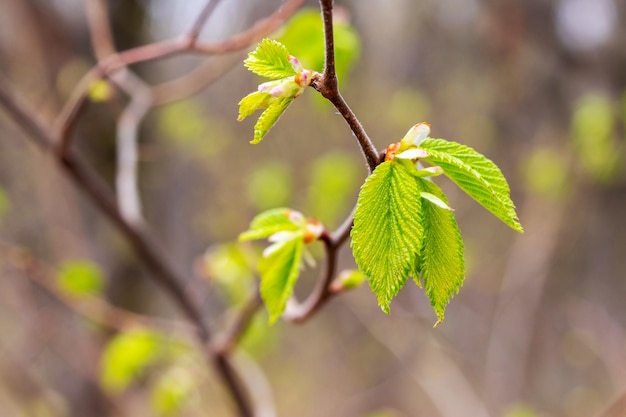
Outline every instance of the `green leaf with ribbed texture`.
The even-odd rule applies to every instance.
[[[381,163],[367,179],[362,187],[358,198],[353,227],[351,233],[352,241],[351,245],[356,262],[360,270],[367,276],[371,289],[376,295],[380,306],[384,312],[389,313],[389,303],[405,284],[414,267],[420,250],[423,232],[420,218],[422,199],[416,191],[416,180],[409,170],[414,169],[412,165],[395,160]]]
[[[470,147],[454,142],[441,139],[426,138],[418,147],[428,152],[429,156],[423,160],[433,165],[441,167],[446,175],[471,197],[510,227],[523,234],[523,229],[518,219],[513,202],[510,197],[510,189],[506,180],[499,168],[490,160]]]
[[[294,238],[284,241],[278,248],[262,258],[259,263],[259,271],[261,279],[260,292],[270,316],[270,323],[274,323],[282,314],[286,307],[287,302],[291,296],[296,282],[299,275],[304,244],[302,237],[294,234]]]
[[[419,259],[418,268],[422,278],[425,291],[438,317],[437,325],[443,321],[446,306],[452,297],[456,294],[463,283],[465,274],[463,243],[461,234],[452,211],[441,207],[429,200],[422,204],[423,243]],[[437,197],[447,205],[447,200],[442,190],[435,184],[428,180],[416,178],[420,188]]]
[[[244,62],[245,66],[252,72],[260,76],[271,79],[280,79],[295,75],[296,71],[289,60],[289,53],[286,47],[281,43],[277,41],[269,39],[263,39],[254,51],[250,52],[248,57]]]
[[[266,110],[261,114],[254,127],[254,139],[249,143],[256,144],[260,142],[278,120],[289,105],[294,99],[294,97],[280,97],[270,103]]]
[[[270,104],[272,100],[273,96],[266,92],[258,91],[249,94],[245,97],[238,103],[239,107],[239,113],[238,120],[240,121],[249,116],[253,114],[256,110],[263,109],[267,108]]]
[[[275,208],[261,213],[254,218],[251,223],[248,230],[239,235],[239,240],[244,241],[268,238],[275,233],[283,231],[294,231],[303,230],[306,225],[305,219],[300,212],[286,208]]]

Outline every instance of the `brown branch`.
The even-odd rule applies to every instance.
[[[288,0],[273,14],[261,20],[247,30],[239,33],[224,41],[215,43],[191,41],[189,33],[176,38],[144,45],[111,55],[102,60],[83,77],[55,121],[55,127],[56,135],[59,139],[57,144],[59,154],[63,155],[67,153],[71,144],[71,133],[86,103],[89,86],[95,81],[111,74],[121,69],[138,63],[166,58],[183,53],[198,53],[206,55],[224,54],[242,50],[250,46],[253,42],[277,29],[280,25],[300,7],[304,0]],[[199,26],[204,20],[199,18],[196,22]],[[205,9],[211,11],[212,7],[208,3]],[[195,23],[192,30],[196,27]]]
[[[335,67],[333,23],[333,0],[320,0],[320,4],[324,25],[325,47],[325,65],[323,74],[316,76],[311,85],[335,106],[349,126],[356,138],[360,146],[363,155],[368,165],[370,173],[374,171],[380,160],[377,149],[365,131],[362,125],[339,92]]]
[[[321,276],[312,292],[305,301],[300,304],[293,302],[289,305],[287,310],[285,311],[284,318],[295,323],[301,323],[312,317],[329,299],[334,293],[329,289],[335,274],[338,248],[329,235],[326,233],[320,237],[324,245],[326,258],[325,267],[321,272]]]
[[[10,262],[10,266],[21,272],[23,276],[55,298],[69,309],[90,321],[105,327],[116,330],[123,330],[129,327],[139,325],[177,331],[189,335],[193,333],[193,327],[187,326],[187,323],[141,315],[113,305],[98,297],[91,295],[84,295],[80,297],[73,297],[60,290],[53,280],[53,273],[50,267],[37,260],[27,249],[13,246],[0,241],[0,248]]]
[[[192,27],[187,34],[187,36],[190,46],[194,46],[206,22],[212,14],[217,6],[220,2],[220,0],[209,0],[194,23]]]
[[[105,0],[85,0],[87,22],[94,54],[99,61],[108,56],[116,53],[113,37],[109,24],[109,16]]]
[[[156,247],[142,228],[127,222],[119,211],[109,192],[96,176],[71,153],[63,155],[56,153],[56,158],[66,175],[82,190],[119,230],[137,254],[152,273],[151,277],[176,303],[183,314],[196,329],[196,336],[200,343],[206,350],[207,359],[215,368],[233,398],[241,417],[252,417],[253,413],[244,389],[225,355],[215,355],[210,347],[210,331],[202,316],[200,309],[193,299],[183,290],[182,279]],[[8,85],[0,78],[0,102],[7,111],[8,115],[39,144],[49,151],[57,141],[52,129],[44,124],[36,117],[36,113],[27,108],[24,104],[15,99]]]
[[[262,300],[258,288],[256,289],[250,299],[245,304],[228,329],[219,336],[213,346],[213,349],[216,354],[227,355],[231,353],[247,330],[258,310],[262,305]]]

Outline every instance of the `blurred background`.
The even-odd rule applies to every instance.
[[[518,236],[443,178],[436,181],[447,191],[464,237],[468,267],[466,283],[448,307],[445,322],[434,330],[435,316],[422,290],[409,284],[393,302],[391,315],[383,315],[367,285],[335,298],[308,323],[299,326],[281,322],[269,327],[265,312],[258,315],[233,359],[255,391],[264,416],[366,417],[584,417],[598,415],[626,391],[626,45],[626,3],[618,0],[336,0],[341,86],[344,96],[379,149],[399,140],[414,123],[429,121],[433,135],[469,145],[499,164],[508,180],[526,234]],[[118,232],[63,175],[53,159],[38,150],[0,109],[0,415],[15,416],[232,416],[227,395],[172,319],[178,314],[168,298],[156,287]],[[210,57],[184,55],[131,67],[135,74],[151,85],[173,80],[200,66],[200,92],[151,109],[139,125],[139,189],[145,218],[164,252],[185,275],[215,329],[224,328],[254,289],[253,263],[263,245],[232,245],[258,211],[286,205],[336,228],[350,212],[368,169],[344,120],[312,90],[297,99],[260,145],[250,145],[255,117],[237,123],[237,103],[261,81],[243,68],[244,52]],[[0,72],[45,119],[53,120],[84,74],[95,64],[84,2],[73,0],[3,0],[0,4]],[[107,5],[116,48],[120,51],[186,32],[205,3],[201,0],[108,0]],[[89,102],[75,130],[76,149],[113,189],[120,119],[130,99],[111,82],[91,85]],[[201,34],[201,40],[224,40],[280,7],[279,0],[227,0],[218,7]],[[308,1],[299,22],[278,33],[294,54],[320,66],[317,2]],[[316,268],[302,273],[296,292],[303,299],[316,281]],[[135,314],[159,317],[165,329],[136,326]],[[341,251],[340,269],[355,268],[348,246]]]

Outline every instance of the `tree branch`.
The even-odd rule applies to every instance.
[[[110,55],[103,59],[99,60],[97,65],[84,75],[61,111],[55,122],[55,129],[58,140],[58,154],[65,155],[71,146],[71,133],[87,101],[87,93],[90,85],[95,81],[111,74],[125,67],[142,62],[166,58],[180,53],[198,53],[206,55],[224,54],[241,50],[250,46],[253,42],[277,29],[280,25],[300,7],[304,0],[287,0],[278,10],[268,17],[259,21],[249,29],[239,33],[224,41],[215,43],[202,43],[195,41],[189,41],[191,32],[172,39],[148,44]],[[205,21],[209,16],[218,1],[208,3],[203,11],[203,15],[198,18],[191,30],[195,30],[197,26],[201,28]]]
[[[324,26],[325,48],[325,65],[323,75],[315,77],[311,85],[333,104],[346,121],[356,138],[358,142],[371,174],[380,162],[377,149],[365,131],[362,125],[339,92],[336,72],[335,67],[334,42],[333,23],[333,0],[320,0],[320,4]]]
[[[211,337],[209,329],[202,316],[200,309],[194,301],[185,291],[182,284],[183,280],[155,246],[142,228],[127,222],[118,209],[106,188],[95,175],[70,152],[63,154],[56,153],[56,158],[64,172],[83,191],[117,228],[151,272],[150,277],[170,295],[186,318],[193,324],[196,330],[196,337],[205,350],[207,359],[216,370],[227,388],[235,403],[241,417],[252,417],[253,413],[244,389],[236,375],[226,355],[215,355],[210,347]],[[14,121],[41,145],[49,151],[58,141],[51,128],[42,123],[26,106],[15,99],[9,87],[0,78],[0,102]]]
[[[194,23],[192,27],[187,34],[187,37],[190,47],[194,46],[206,22],[212,14],[217,6],[220,2],[220,0],[209,0]]]

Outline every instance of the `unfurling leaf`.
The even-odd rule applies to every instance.
[[[378,166],[362,187],[358,199],[353,228],[351,232],[353,253],[358,267],[368,278],[370,286],[377,297],[379,305],[385,312],[389,314],[389,304],[406,282],[408,277],[415,268],[422,240],[423,230],[420,219],[423,201],[416,189],[416,179],[409,171],[414,166],[392,161],[387,161]]]
[[[453,211],[453,209],[443,200],[437,196],[431,193],[427,192],[421,192],[420,195],[423,198],[429,201],[439,207],[443,209]]]
[[[287,302],[291,296],[296,282],[299,275],[304,244],[304,240],[294,234],[293,238],[281,242],[277,249],[262,258],[259,264],[259,272],[261,276],[261,283],[260,290],[262,298],[268,310],[270,317],[270,322],[273,323],[281,316],[285,309]]]
[[[239,113],[238,120],[240,121],[253,114],[256,110],[265,109],[258,119],[254,129],[254,137],[251,143],[255,144],[260,142],[277,121],[292,101],[301,94],[311,83],[315,75],[314,71],[304,69],[296,57],[290,56],[284,45],[274,40],[264,39],[244,62],[246,67],[256,74],[273,80],[258,85],[258,90],[244,97],[239,103]]]
[[[256,91],[249,94],[245,97],[239,102],[239,113],[238,120],[240,121],[249,116],[259,109],[263,109],[267,108],[272,100],[272,97],[269,93],[260,91]]]
[[[249,143],[255,144],[260,142],[278,120],[294,98],[292,97],[281,97],[271,102],[267,109],[261,114],[254,127],[254,139]]]
[[[284,231],[297,231],[302,229],[306,221],[303,215],[297,211],[286,208],[275,208],[264,212],[256,216],[252,221],[248,230],[240,234],[239,240],[244,241],[268,238],[276,233]]]
[[[284,45],[277,41],[269,39],[263,39],[254,51],[250,52],[248,58],[244,61],[244,65],[252,72],[263,77],[275,80],[295,75],[296,71],[289,58],[289,53]]]
[[[449,208],[444,194],[438,186],[430,181],[417,178],[421,189],[425,190],[444,204],[447,208],[443,208],[432,200],[422,204],[422,221],[424,229],[422,246],[418,266],[426,293],[439,319],[435,326],[439,324],[444,318],[445,308],[449,301],[458,291],[464,280],[465,273],[463,243],[461,234],[453,213]]]
[[[523,234],[523,229],[517,217],[514,205],[510,197],[510,189],[506,180],[499,168],[490,160],[470,147],[458,143],[440,139],[427,138],[418,146],[430,155],[424,161],[441,167],[446,175],[470,196],[510,227]]]
[[[240,235],[239,240],[249,240],[267,238],[271,244],[264,251],[258,266],[261,282],[260,289],[261,295],[270,315],[270,323],[274,322],[281,316],[285,309],[299,275],[303,257],[307,254],[303,246],[318,239],[327,230],[319,221],[304,217],[300,212],[285,208],[279,208],[266,211],[256,216],[251,223],[249,230]]]

